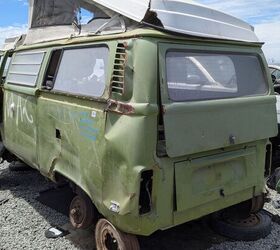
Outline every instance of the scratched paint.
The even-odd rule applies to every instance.
[[[55,115],[60,118],[58,119],[65,124],[70,124],[75,123],[79,129],[79,133],[81,137],[85,138],[91,141],[96,141],[100,131],[96,122],[97,117],[97,113],[95,111],[91,111],[87,112],[88,111],[79,112],[72,111],[68,112],[65,112]]]

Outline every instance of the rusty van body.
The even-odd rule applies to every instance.
[[[121,32],[108,32],[85,36],[81,35],[33,42],[27,33],[27,42],[15,48],[3,88],[3,114],[1,134],[4,145],[9,151],[53,181],[66,180],[81,189],[91,200],[97,211],[119,229],[127,233],[139,235],[149,235],[158,230],[172,227],[248,200],[255,200],[264,195],[264,172],[270,170],[270,149],[269,138],[277,133],[275,98],[269,71],[259,42],[252,36],[253,32],[248,28],[248,36],[222,37],[213,34],[203,35],[174,33],[148,26],[147,21]],[[99,6],[106,6],[106,1],[97,1]],[[32,35],[38,31],[31,27]]]

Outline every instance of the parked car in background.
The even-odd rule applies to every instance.
[[[271,74],[276,78],[274,79],[280,79],[280,65],[276,65],[278,64],[274,65],[269,65],[270,70]]]
[[[277,116],[278,130],[279,132],[280,130],[280,65],[269,65],[269,67],[271,75],[277,102],[276,104]],[[280,133],[278,132],[278,135],[275,137],[271,139],[273,146],[274,150],[273,151],[273,158],[275,158],[276,154],[276,150],[280,149],[279,148],[280,142]]]
[[[276,93],[280,94],[280,65],[269,65],[270,70],[272,78],[273,83],[274,85],[274,89]]]
[[[277,136],[274,137],[270,139],[272,144],[272,165],[271,174],[269,178],[267,183],[269,187],[276,190],[280,193],[280,167],[279,169],[280,163],[280,65],[275,64],[277,65],[269,65],[269,67],[272,79],[275,95],[276,93],[276,106],[277,116],[278,132]]]

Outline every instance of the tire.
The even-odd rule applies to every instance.
[[[114,249],[125,250],[140,250],[140,247],[137,239],[136,236],[124,233],[114,227],[108,220],[104,219],[100,219],[96,225],[95,234],[96,246],[97,250],[110,250]]]
[[[264,238],[270,234],[272,229],[271,224],[271,218],[268,214],[262,211],[252,216],[256,216],[258,223],[253,225],[248,225],[245,221],[252,222],[249,218],[245,220],[239,219],[241,220],[235,219],[237,223],[233,223],[228,220],[223,218],[222,214],[216,214],[212,216],[211,221],[211,226],[214,231],[223,236],[230,238],[234,240],[243,241],[254,241],[259,239]]]

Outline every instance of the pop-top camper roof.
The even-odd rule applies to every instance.
[[[258,38],[255,34],[252,26],[236,18],[226,14],[201,5],[195,4],[187,0],[119,0],[115,1],[109,0],[30,0],[29,30],[25,43],[33,43],[64,38],[71,36],[81,36],[93,34],[102,34],[109,31],[114,33],[123,32],[130,26],[142,24],[154,27],[166,31],[180,33],[186,35],[210,38],[242,41],[251,42],[258,42]],[[80,25],[81,14],[79,9],[84,8],[92,13],[92,18],[87,25]]]
[[[212,38],[235,40],[254,42],[259,42],[254,32],[254,28],[245,22],[227,14],[207,7],[202,5],[196,4],[188,0],[120,0],[116,1],[106,0],[91,0],[91,2],[95,2],[113,10],[138,22],[147,22],[146,17],[148,17],[150,13],[154,13],[158,20],[162,23],[163,29],[188,35]]]
[[[21,45],[22,45],[25,38],[25,35],[21,35],[21,36],[6,38],[4,42],[3,47],[2,46],[1,51],[5,51],[12,50]]]

